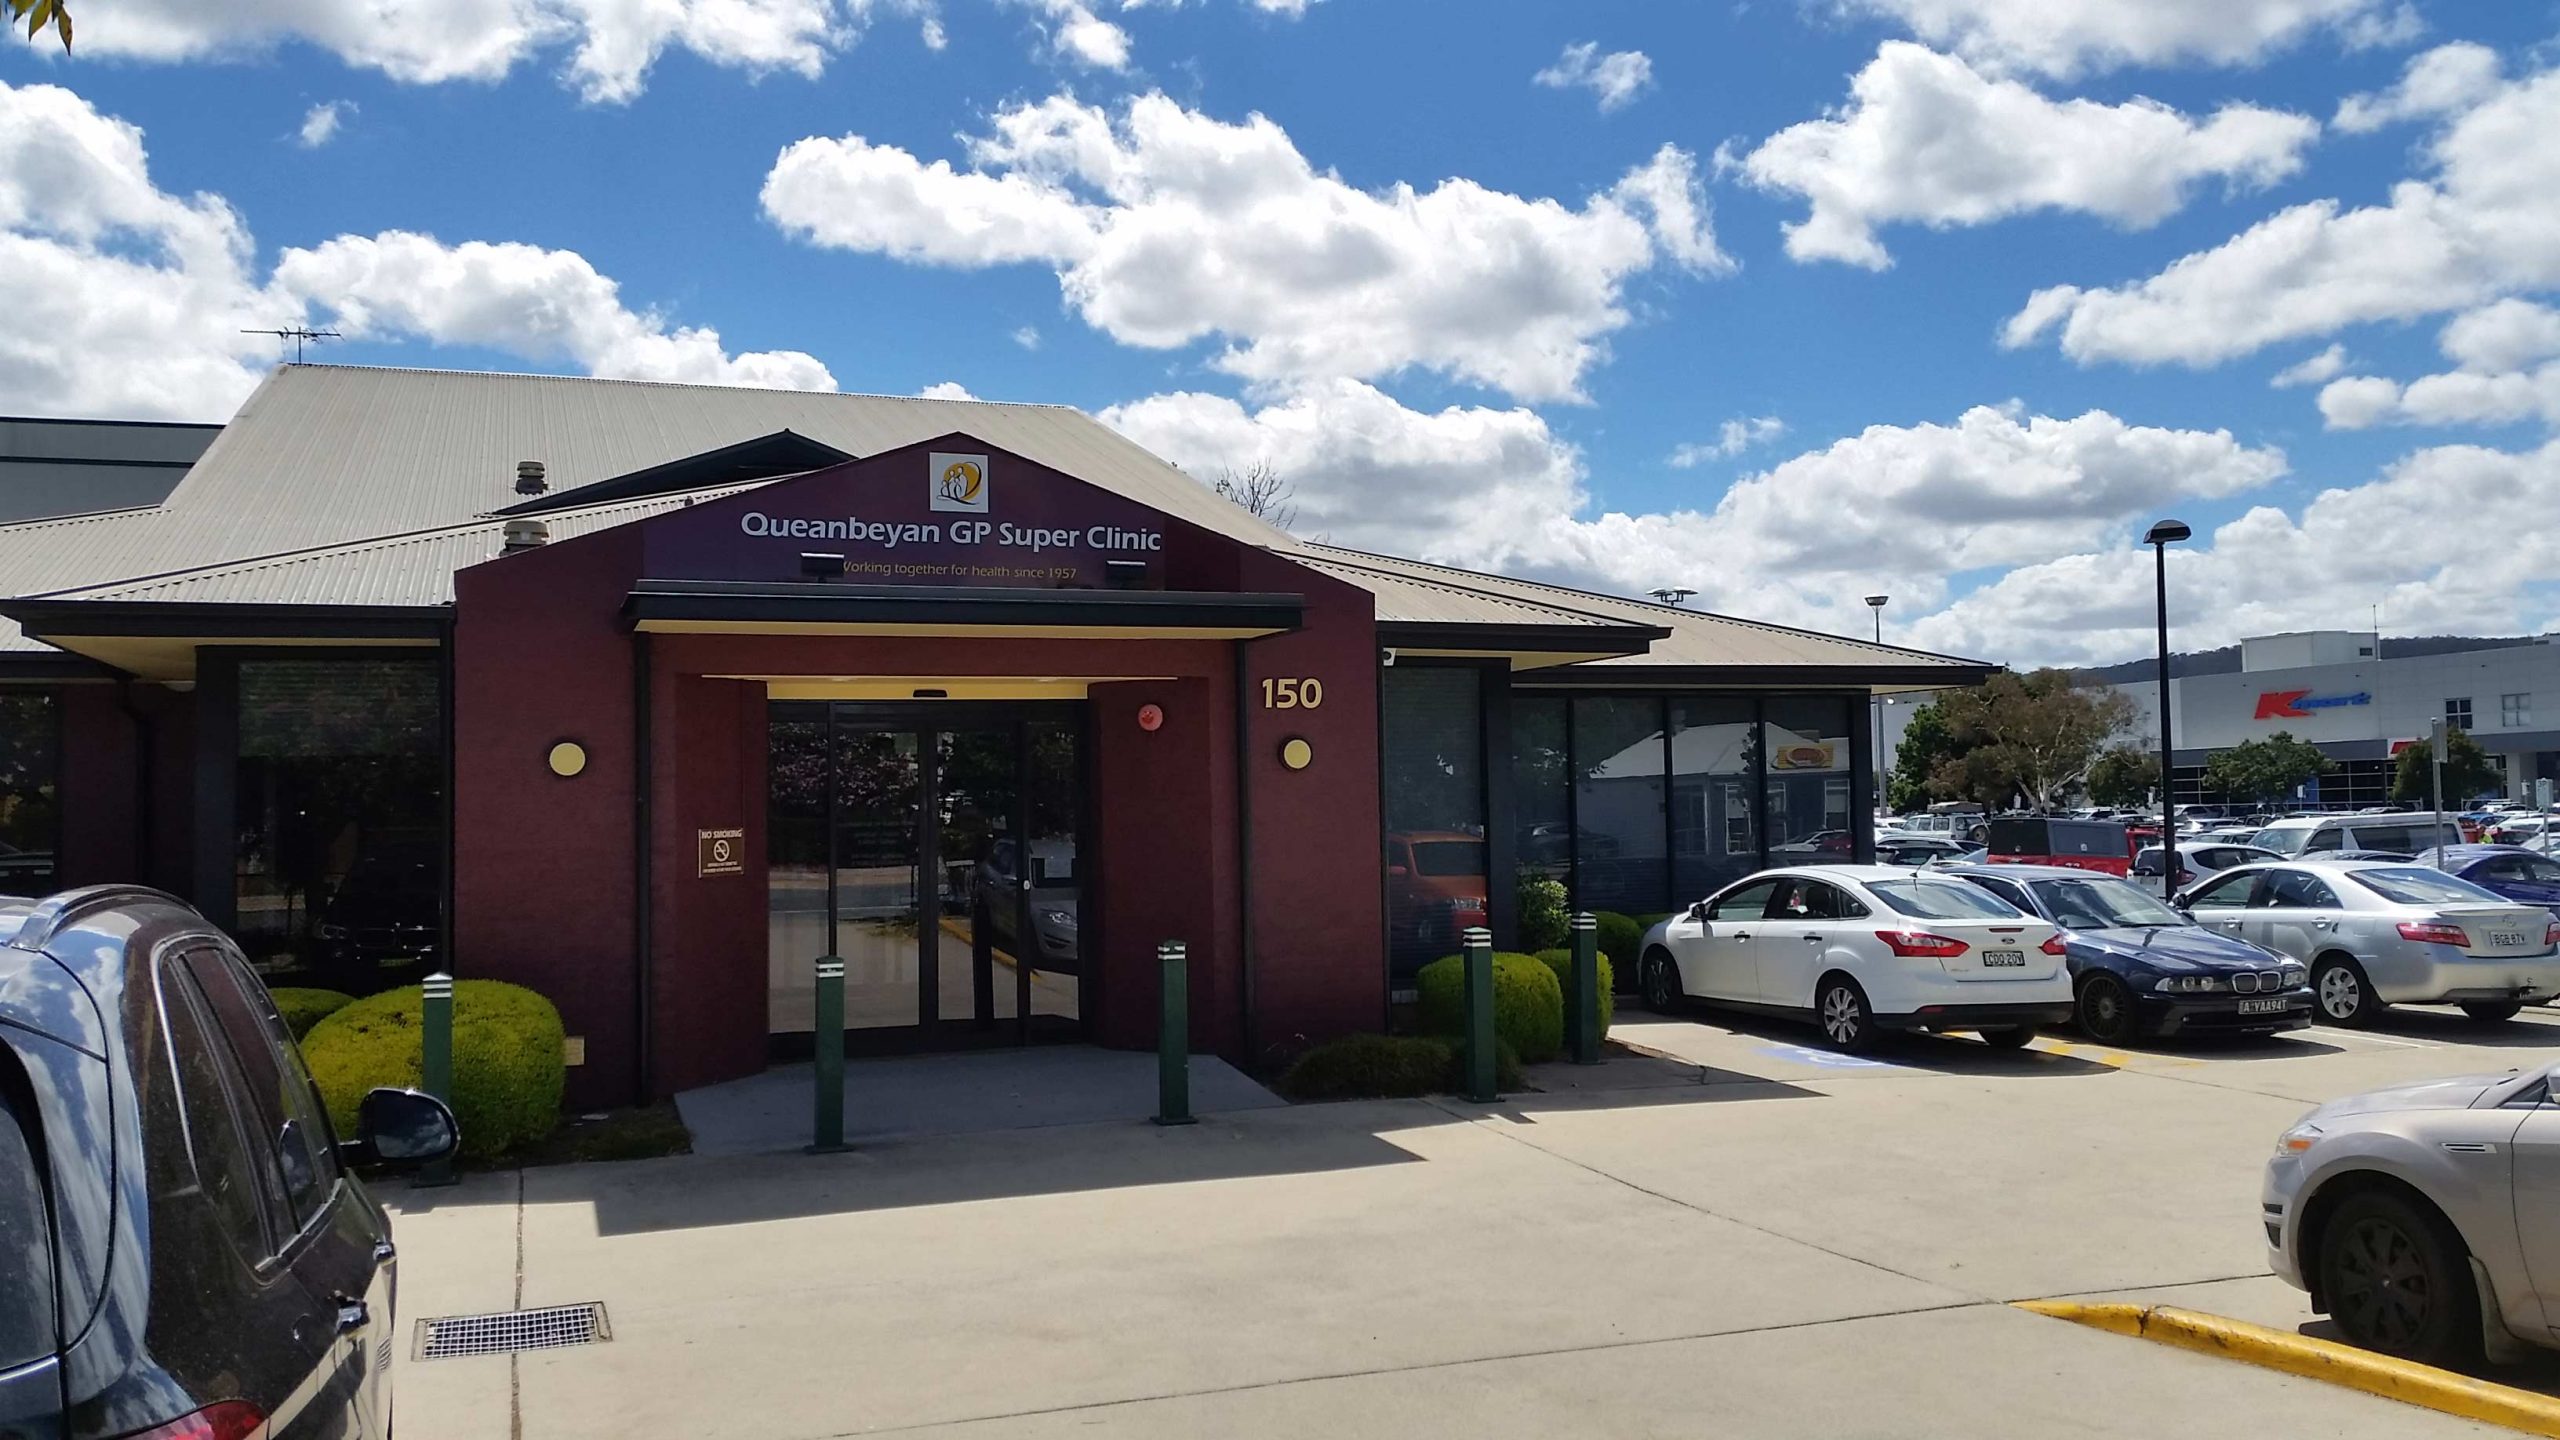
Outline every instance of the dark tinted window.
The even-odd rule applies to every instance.
[[[184,962],[209,1003],[217,1025],[248,1084],[244,1114],[262,1140],[261,1156],[273,1169],[289,1208],[291,1227],[298,1231],[323,1209],[336,1176],[324,1121],[319,1117],[307,1076],[263,989],[221,950],[208,947],[188,951]]]
[[[2326,882],[2306,872],[2291,870],[2278,870],[2270,873],[2255,902],[2258,906],[2280,908],[2334,908],[2338,901]]]
[[[1790,880],[1781,888],[1777,904],[1769,911],[1774,917],[1794,919],[1834,919],[1853,918],[1868,914],[1867,907],[1830,885],[1813,880]]]
[[[11,1278],[0,1286],[0,1369],[10,1368],[53,1352],[57,1348],[54,1323],[54,1265],[46,1188],[40,1168],[37,1122],[15,1063],[0,1044],[0,1274]]]
[[[55,889],[59,807],[56,787],[58,764],[57,743],[60,727],[55,696],[51,691],[0,688],[0,894],[42,896]]]
[[[271,1253],[260,1212],[259,1174],[235,1108],[245,1084],[211,1023],[183,967],[171,961],[161,968],[160,997],[194,1187],[207,1199],[222,1230],[242,1257],[254,1263]]]

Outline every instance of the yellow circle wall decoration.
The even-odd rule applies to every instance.
[[[582,773],[587,763],[587,753],[581,745],[573,741],[564,740],[554,744],[547,753],[547,764],[552,773],[562,778],[572,778]]]
[[[1303,771],[1312,763],[1313,753],[1310,743],[1302,737],[1289,737],[1282,745],[1280,751],[1281,764],[1293,771]]]

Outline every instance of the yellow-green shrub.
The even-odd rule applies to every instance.
[[[1600,999],[1599,1004],[1601,1028],[1604,1036],[1614,1016],[1614,969],[1610,956],[1604,952],[1595,957]],[[1537,953],[1536,958],[1553,972],[1561,989],[1569,995],[1574,982],[1572,953],[1570,949],[1547,949]]]
[[[320,988],[279,987],[270,989],[269,994],[292,1035],[299,1041],[322,1019],[353,1002],[354,997],[342,992]]]
[[[1614,966],[1623,968],[1634,964],[1645,932],[1654,921],[1643,921],[1617,912],[1595,911],[1596,935],[1599,950]]]
[[[1563,999],[1554,971],[1531,955],[1499,951],[1493,955],[1494,981],[1493,1009],[1496,1035],[1526,1064],[1552,1059],[1563,1047]],[[1464,978],[1462,957],[1451,955],[1424,965],[1417,975],[1419,1015],[1423,1029],[1434,1034],[1463,1035],[1464,1023]]]
[[[1319,1045],[1300,1056],[1278,1080],[1279,1091],[1293,1100],[1314,1101],[1421,1096],[1463,1090],[1461,1047],[1444,1037],[1359,1034]],[[1518,1060],[1510,1049],[1496,1041],[1496,1089],[1517,1089],[1519,1082]]]
[[[463,1157],[476,1161],[494,1160],[515,1146],[546,1136],[557,1122],[565,1077],[562,1022],[554,1005],[532,990],[498,981],[462,980],[455,983],[452,1106],[460,1126]],[[410,985],[351,1003],[315,1025],[303,1040],[302,1051],[340,1135],[353,1135],[358,1104],[368,1091],[379,1086],[416,1087],[420,1080],[422,989]]]

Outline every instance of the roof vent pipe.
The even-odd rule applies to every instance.
[[[503,529],[502,553],[515,553],[541,547],[549,541],[547,526],[540,520],[524,518],[506,520]]]
[[[544,462],[537,460],[525,460],[519,462],[516,469],[516,492],[523,495],[537,496],[547,492],[546,472]]]

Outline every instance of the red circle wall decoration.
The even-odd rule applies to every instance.
[[[1136,713],[1137,724],[1142,731],[1152,733],[1160,729],[1164,723],[1165,715],[1161,706],[1153,703],[1140,705]]]

